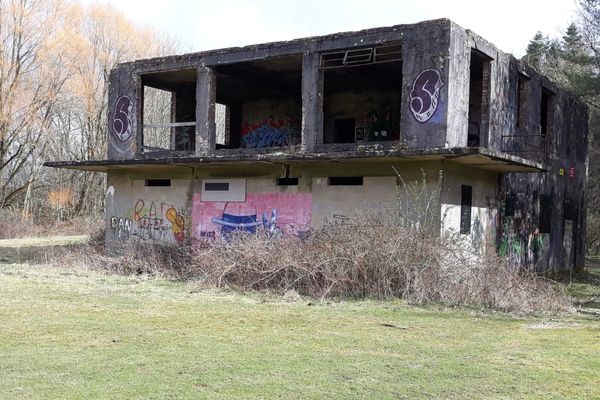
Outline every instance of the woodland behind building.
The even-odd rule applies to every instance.
[[[103,210],[104,188],[104,175],[100,173],[87,173],[42,167],[43,162],[49,160],[81,160],[106,158],[106,114],[109,71],[118,63],[142,58],[175,53],[178,49],[173,41],[151,29],[137,26],[115,9],[107,5],[91,5],[86,7],[76,2],[57,0],[0,0],[0,208],[5,215],[19,213],[22,220],[50,224],[84,215],[99,215]]]

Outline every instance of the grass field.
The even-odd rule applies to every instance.
[[[600,398],[600,319],[582,315],[519,317],[478,311],[412,307],[398,301],[347,301],[320,303],[301,298],[287,301],[283,298],[204,289],[196,283],[107,275],[91,271],[22,264],[0,264],[0,399],[173,399],[177,398],[212,399],[245,399],[454,398],[458,399],[567,398]]]

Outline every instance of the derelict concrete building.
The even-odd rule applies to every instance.
[[[508,54],[503,53],[476,34],[446,19],[280,42],[135,61],[118,65],[111,73],[108,106],[107,160],[75,162],[48,162],[48,166],[107,172],[106,223],[108,240],[138,240],[180,244],[188,240],[211,240],[237,229],[301,234],[327,222],[343,223],[359,211],[395,202],[400,183],[394,167],[405,182],[425,178],[432,189],[441,185],[442,203],[438,211],[440,228],[462,234],[477,252],[498,251],[527,266],[561,269],[583,265],[584,257],[588,114],[584,104]]]

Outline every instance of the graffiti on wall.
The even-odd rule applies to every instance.
[[[289,145],[294,132],[292,127],[294,124],[291,119],[275,119],[271,118],[255,122],[245,122],[242,126],[242,141],[245,148],[254,148],[277,147]]]
[[[126,95],[121,95],[115,103],[114,111],[112,119],[112,129],[117,138],[124,143],[129,140],[132,134],[132,119],[133,101]]]
[[[438,70],[431,68],[421,71],[415,78],[410,93],[410,109],[412,114],[417,121],[421,123],[425,123],[430,120],[437,110],[440,96],[440,90],[444,83]]]
[[[548,254],[549,246],[549,234],[540,232],[540,226],[543,227],[544,217],[537,207],[538,201],[538,192],[529,187],[524,193],[519,193],[502,192],[501,224],[498,225],[498,254],[508,260],[513,267],[524,266],[536,269],[542,264],[544,254]],[[525,193],[532,193],[528,196]]]
[[[151,201],[148,203],[142,199],[138,199],[129,213],[124,216],[112,216],[110,225],[113,232],[114,239],[121,240],[127,240],[134,238],[145,241],[149,241],[171,243],[183,243],[186,237],[186,229],[189,225],[188,213],[184,209],[179,209],[170,204]]]
[[[393,128],[393,107],[384,112],[373,110],[369,111],[366,115],[357,118],[355,132],[356,130],[355,141],[361,141],[367,140],[370,141],[385,141],[397,139],[399,135],[398,131]]]
[[[302,235],[308,231],[311,220],[312,202],[312,193],[253,193],[247,194],[245,202],[216,202],[202,201],[199,193],[194,195],[192,218],[195,239],[212,239],[219,238],[229,239],[234,232],[260,233],[270,237],[288,234]]]

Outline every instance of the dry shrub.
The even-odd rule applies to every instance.
[[[360,221],[344,226],[330,226],[313,232],[308,238],[284,237],[275,240],[253,236],[241,236],[230,242],[218,241],[194,250],[192,261],[185,270],[187,274],[204,276],[211,283],[217,286],[227,285],[240,289],[262,290],[266,289],[283,293],[293,289],[300,294],[318,298],[341,297],[403,298],[414,304],[439,303],[451,306],[473,306],[520,312],[567,310],[570,306],[570,301],[557,284],[523,271],[512,269],[499,257],[476,258],[457,250],[456,238],[440,237],[394,225]]]
[[[191,261],[192,252],[189,247],[180,247],[162,246],[131,242],[111,246],[109,250],[104,247],[103,238],[98,235],[93,236],[89,244],[76,246],[68,248],[55,248],[47,249],[45,257],[51,264],[74,267],[81,267],[99,271],[127,275],[149,275],[170,278],[192,277],[186,267]]]
[[[103,216],[81,216],[62,221],[38,218],[34,221],[28,218],[22,218],[21,213],[13,210],[6,209],[0,211],[0,239],[32,237],[79,235],[91,234],[105,224]]]
[[[414,304],[439,303],[450,306],[474,306],[516,312],[549,311],[553,312],[567,310],[572,305],[560,286],[553,282],[526,272],[510,268],[508,264],[498,257],[479,258],[465,252],[459,240],[451,236],[441,236],[402,226],[385,218],[371,216],[354,219],[345,225],[333,225],[314,230],[305,238],[288,235],[276,238],[259,235],[238,234],[229,241],[216,240],[189,247],[149,246],[134,242],[110,248],[114,256],[107,256],[100,247],[83,249],[65,254],[58,258],[61,264],[84,264],[93,268],[125,274],[148,274],[172,278],[201,279],[208,285],[220,287],[228,286],[241,290],[266,290],[283,294],[293,291],[303,295],[321,299],[335,297],[403,298]]]

